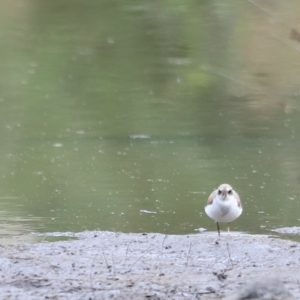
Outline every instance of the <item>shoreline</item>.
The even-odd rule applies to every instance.
[[[0,293],[4,299],[130,299],[215,299],[219,299],[232,294],[248,283],[264,277],[277,277],[293,295],[296,299],[300,299],[300,291],[299,287],[300,275],[298,263],[300,259],[300,243],[280,239],[272,236],[240,235],[223,235],[225,236],[195,234],[191,235],[169,235],[153,233],[137,234],[129,234],[109,232],[94,231],[74,234],[78,239],[65,241],[7,246],[1,245],[1,263],[0,274],[1,278]]]

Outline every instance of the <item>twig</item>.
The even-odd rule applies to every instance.
[[[231,255],[229,249],[229,245],[230,244],[226,243],[227,252],[228,252],[229,259],[231,263],[232,269],[233,267],[233,259],[232,261]]]
[[[146,253],[145,253],[138,258],[131,266],[127,272],[124,273],[128,273],[131,272],[131,271],[133,267],[138,261],[152,250],[152,249],[149,248],[152,246],[149,246]],[[149,249],[151,250],[148,250]]]
[[[126,259],[127,257],[130,244],[129,242],[126,249]]]
[[[113,273],[115,277],[116,273],[114,261],[113,253],[111,253],[111,259],[112,261]]]
[[[163,255],[163,249],[166,238],[167,240],[167,235],[165,235],[165,236],[162,243],[161,254],[161,259]]]
[[[277,21],[280,24],[287,27],[290,27],[288,26],[281,21],[279,20],[273,15],[264,8],[253,1],[251,0],[249,0],[247,1],[256,7],[260,10],[262,11],[270,17]]]
[[[187,254],[186,267],[188,267],[188,262],[191,249],[192,243],[193,242],[190,242],[189,247],[188,253]]]
[[[95,296],[93,283],[92,270],[92,269],[94,265],[95,260],[99,253],[99,250],[98,250],[94,257],[92,261],[90,273],[89,275],[90,285],[94,299],[96,299]]]
[[[57,271],[54,269],[60,269],[60,267],[56,265],[51,264],[48,259],[45,259],[45,261],[49,264],[53,271],[57,274]]]
[[[105,255],[104,249],[102,247],[102,254],[104,258],[107,268],[110,270],[111,266],[109,265]]]
[[[161,261],[163,257],[164,244],[166,239],[167,239],[167,235],[166,234],[163,240],[161,248],[161,252],[159,260],[159,266],[161,270]]]

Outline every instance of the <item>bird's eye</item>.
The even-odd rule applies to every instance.
[[[219,196],[221,193],[221,191],[219,189],[218,192]]]
[[[229,190],[228,193],[230,196],[232,194],[232,190]]]

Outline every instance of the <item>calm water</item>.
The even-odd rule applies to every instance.
[[[269,233],[272,228],[300,225],[300,85],[300,30],[298,23],[299,1],[248,1],[202,1],[185,4],[159,1],[128,1],[124,3],[113,1],[6,1],[2,5],[0,16],[1,73],[0,78],[0,207],[1,219],[0,238],[5,242],[35,241],[34,233],[77,231],[98,229],[128,232],[155,232],[179,234],[194,233],[197,228],[215,229],[215,223],[204,214],[203,208],[211,191],[221,183],[230,183],[239,193],[244,205],[244,214],[231,225],[233,230],[252,233]]]

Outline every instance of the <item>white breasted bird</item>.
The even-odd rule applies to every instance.
[[[228,223],[228,233],[230,230],[230,223],[241,215],[242,211],[242,204],[238,194],[237,194],[229,184],[221,184],[218,188],[212,192],[208,199],[207,204],[205,207],[205,211],[207,215],[215,221],[217,225],[218,234],[220,237],[220,231],[219,222]]]

